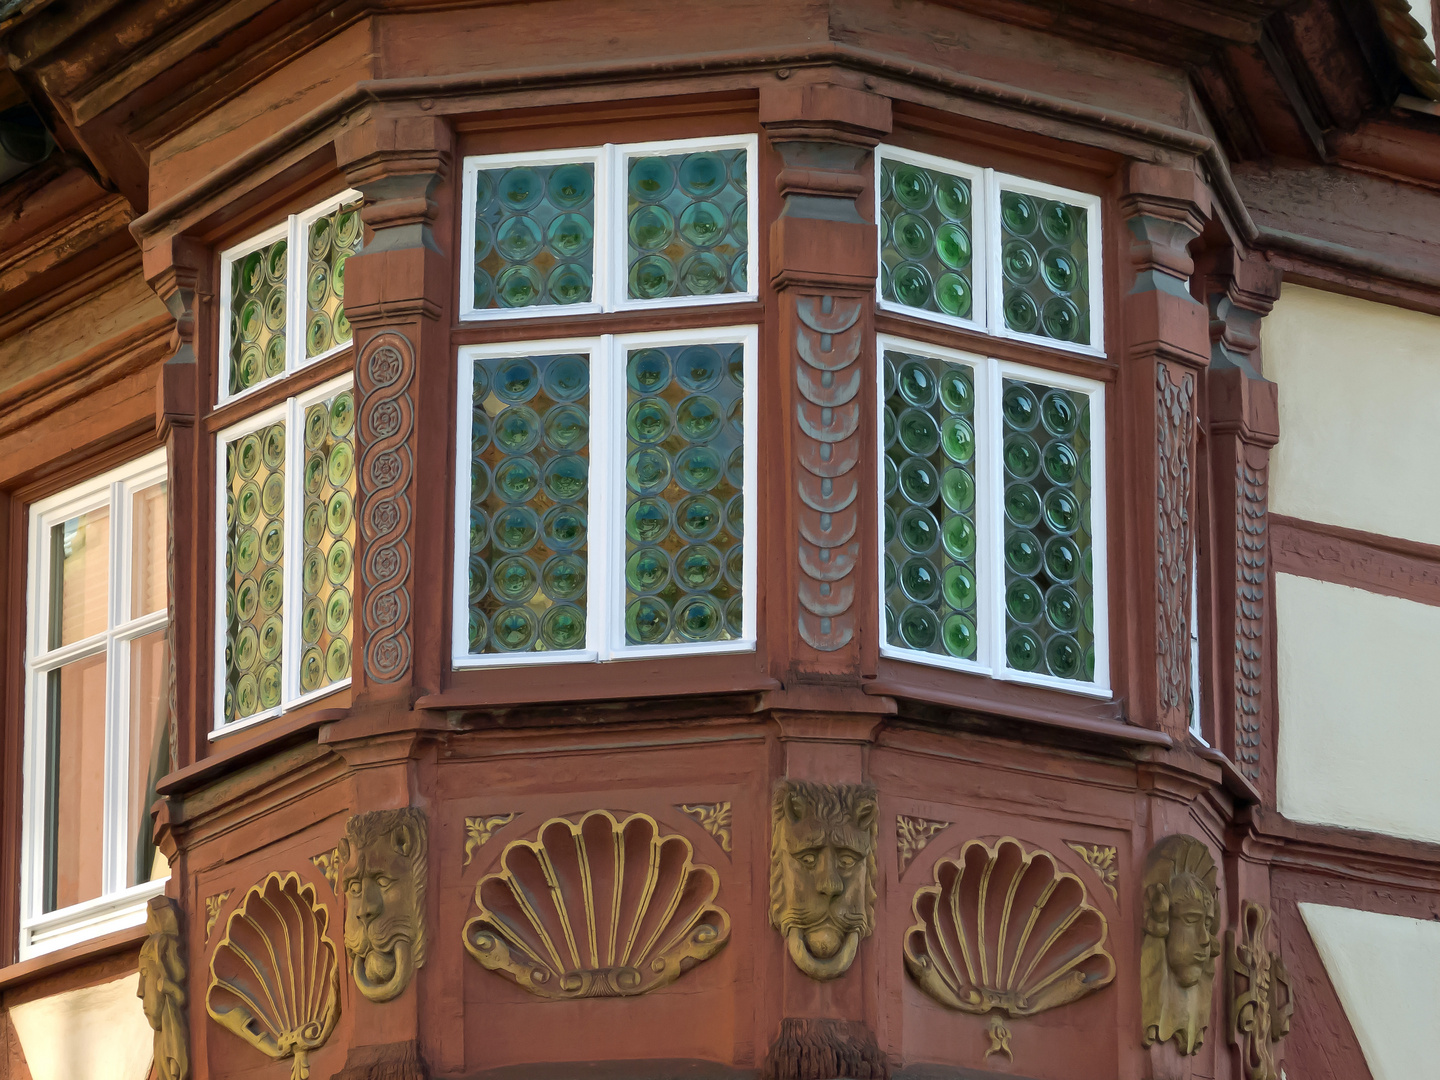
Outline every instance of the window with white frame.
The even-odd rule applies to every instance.
[[[163,717],[169,665],[167,641],[167,503],[165,455],[163,449],[29,507],[24,786],[22,860],[21,959],[145,921],[144,902],[161,891],[169,867],[151,840],[150,810],[156,782],[168,767],[167,725]]]
[[[1102,384],[1068,375],[890,337],[880,337],[880,484],[885,498],[879,537],[884,554],[881,587],[886,630],[882,651],[886,655],[1024,682],[1108,696],[1107,607],[1104,526],[1104,394]]]
[[[248,726],[347,685],[350,681],[356,524],[355,405],[350,376],[342,376],[249,417],[218,434],[217,477],[216,639],[219,649],[215,682],[215,736]]]
[[[876,218],[880,231],[880,271],[876,300],[882,309],[1067,351],[1103,356],[1099,197],[899,148],[880,147],[876,154]]]
[[[221,254],[221,283],[219,399],[222,403],[306,365],[324,359],[348,345],[352,334],[343,308],[345,263],[360,250],[363,238],[359,193],[351,190],[287,218],[285,222]]]
[[[732,327],[461,348],[454,651],[457,668],[740,650],[754,648],[754,441],[755,327]]]

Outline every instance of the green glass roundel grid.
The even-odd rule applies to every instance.
[[[287,266],[287,239],[281,238],[266,247],[236,259],[231,266],[230,295],[229,394],[237,394],[283,372],[286,366]]]
[[[359,251],[363,240],[363,230],[359,212],[361,203],[357,200],[313,221],[309,226],[306,287],[306,358],[312,358],[351,340],[351,327],[343,309],[345,264],[348,259]]]
[[[1002,317],[1008,329],[1070,343],[1087,344],[1091,342],[1089,285],[1088,214],[1083,207],[1002,188],[1000,198],[1001,248],[1000,256]]]
[[[670,297],[748,292],[749,233],[747,187],[747,151],[740,149],[630,158],[628,170],[627,221],[627,294],[630,299],[649,300]]]
[[[743,346],[737,343],[631,349],[627,355],[625,567],[625,641],[630,645],[644,646],[740,639],[743,633],[744,443],[743,418]]]
[[[282,693],[284,506],[285,424],[281,421],[226,443],[225,667],[224,720],[230,723],[280,705]]]
[[[884,580],[886,640],[894,647],[968,660],[975,660],[978,647],[976,555],[977,546],[975,464],[976,445],[974,376],[969,366],[887,349],[883,366],[885,406],[882,415],[884,447]]]
[[[473,309],[477,310],[589,304],[593,290],[595,211],[595,170],[592,162],[573,162],[546,166],[525,164],[478,171],[475,182]]]
[[[881,296],[888,301],[957,318],[973,318],[976,301],[973,292],[972,190],[969,180],[904,162],[882,159],[880,180],[881,274]]]
[[[1088,395],[1008,378],[1003,385],[1001,404],[1004,432],[1001,454],[1003,467],[1005,652],[1006,665],[1015,670],[1093,683],[1095,676],[1095,610],[1092,539],[1090,409]]]
[[[355,494],[356,490],[355,411],[353,392],[346,391],[307,407],[304,414],[304,491],[301,623],[300,692],[307,693],[350,677],[352,661],[353,589],[356,534]]]
[[[588,526],[590,362],[583,354],[500,357],[473,362],[469,571],[469,653],[481,655],[584,649],[586,639],[586,605],[588,564]]]

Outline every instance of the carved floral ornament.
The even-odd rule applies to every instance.
[[[690,841],[680,834],[664,834],[655,819],[639,812],[620,820],[606,810],[592,810],[579,819],[553,818],[539,828],[537,840],[513,840],[502,852],[499,871],[480,878],[474,893],[479,913],[463,926],[464,947],[477,962],[537,996],[554,999],[639,996],[666,986],[718,952],[729,940],[730,918],[715,902],[720,877],[713,867],[695,862]]]
[[[1201,1044],[1211,1015],[1215,961],[1221,950],[1218,935],[1219,910],[1216,865],[1206,844],[1193,837],[1181,834],[1164,838],[1150,852],[1144,876],[1142,902],[1145,934],[1141,955],[1141,990],[1143,1041],[1146,1046],[1174,1039],[1181,1055],[1194,1055]]]
[[[1281,1075],[1276,1062],[1275,1047],[1288,1033],[1294,1006],[1292,988],[1284,962],[1279,953],[1269,950],[1267,942],[1270,913],[1263,905],[1243,900],[1238,928],[1226,931],[1226,978],[1229,1006],[1229,1036],[1232,1044],[1239,1049],[1247,1080],[1280,1080]]]

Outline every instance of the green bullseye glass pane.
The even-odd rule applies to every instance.
[[[225,443],[226,479],[225,619],[224,704],[222,722],[236,722],[280,704],[281,672],[280,647],[283,623],[285,425],[283,421]]]
[[[1008,329],[1065,342],[1085,344],[1091,343],[1088,248],[1088,215],[1084,208],[1067,202],[1001,189],[1000,216],[1001,229],[1002,311]]]
[[[343,344],[351,340],[351,329],[343,307],[346,260],[360,251],[363,241],[363,230],[360,218],[360,203],[357,199],[310,223],[307,241],[306,316],[305,338],[307,358],[315,357],[334,346]]]
[[[749,243],[748,208],[746,186],[747,152],[740,149],[630,158],[628,165],[627,221],[628,243],[628,297],[641,300],[748,292],[747,270]]]
[[[307,465],[304,499],[303,536],[300,692],[305,694],[351,677],[353,615],[354,559],[358,528],[356,509],[355,401],[353,391],[346,391],[306,407],[304,417],[305,458]]]
[[[520,165],[478,171],[476,178],[474,209],[474,286],[472,302],[475,310],[577,305],[591,302],[594,270],[594,164],[587,161],[545,166]],[[520,640],[518,632],[507,639],[512,642]],[[542,637],[536,624],[536,640]]]
[[[883,493],[886,517],[884,593],[886,605],[896,616],[887,620],[887,641],[893,647],[972,661],[977,656],[974,388],[973,371],[967,366],[917,354],[887,351],[881,361],[887,409],[898,417],[896,437],[886,446],[884,468],[887,479]],[[902,194],[913,202],[935,198],[932,175],[921,172],[904,179]]]
[[[974,317],[972,217],[972,190],[969,180],[943,172],[884,158],[881,167],[881,241],[882,295],[885,300],[957,318]]]
[[[1089,461],[1090,403],[1086,394],[1018,380],[1005,380],[1000,406],[1006,436],[1002,452],[1004,536],[1003,548],[1006,663],[1016,670],[1088,682],[1094,681],[1095,630],[1093,617],[1086,618],[1094,603],[1091,504]]]
[[[469,571],[469,652],[474,655],[581,650],[585,647],[588,562],[589,423],[590,359],[584,354],[502,356],[473,362]],[[554,179],[547,190],[558,188],[561,198],[579,199],[583,192]]]
[[[723,641],[740,637],[743,630],[743,537],[744,533],[743,348],[738,342],[634,349],[626,355],[627,406],[624,624],[627,644],[635,646]],[[666,174],[657,168],[644,179],[662,185]]]
[[[288,243],[284,237],[268,246],[238,258],[232,263],[229,283],[230,319],[228,393],[238,394],[284,372],[285,367],[286,309]]]

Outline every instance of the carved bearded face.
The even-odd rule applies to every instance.
[[[357,988],[371,1001],[387,1001],[400,994],[424,959],[424,901],[426,866],[425,820],[418,810],[373,811],[351,818],[340,846],[341,865],[340,882],[346,905],[344,939]]]
[[[785,938],[790,955],[799,968],[816,979],[833,979],[848,969],[854,959],[859,941],[873,930],[873,916],[877,809],[873,790],[868,787],[821,785],[790,781],[777,788],[773,815],[771,920]]]

